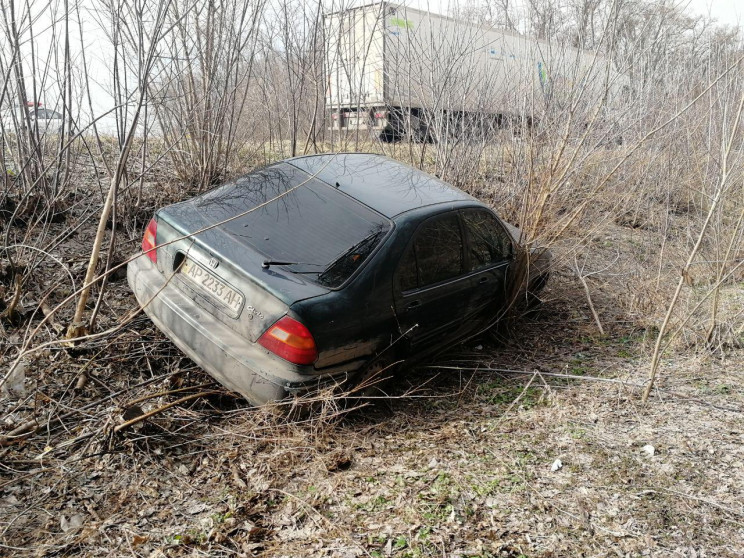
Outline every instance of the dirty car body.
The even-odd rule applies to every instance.
[[[187,355],[220,382],[257,405],[362,376],[374,363],[420,358],[491,326],[503,312],[515,277],[515,253],[520,250],[519,230],[502,222],[487,206],[443,181],[386,157],[368,154],[336,154],[293,158],[256,171],[190,200],[160,209],[148,226],[143,241],[143,254],[128,265],[128,279],[138,301],[155,324]],[[543,262],[527,280],[533,291],[543,287],[548,272]]]

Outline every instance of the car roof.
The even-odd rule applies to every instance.
[[[450,202],[477,201],[473,197],[437,178],[412,167],[381,155],[362,153],[341,153],[314,155],[293,158],[285,161],[311,174],[387,217],[392,218],[407,211],[425,206]]]

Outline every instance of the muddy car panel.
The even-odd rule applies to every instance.
[[[517,243],[513,229],[504,225],[486,206],[464,193],[429,175],[378,155],[344,154],[291,159],[245,176],[198,197],[159,210],[154,217],[152,245],[159,247],[129,264],[129,282],[148,316],[190,357],[223,384],[258,404],[354,376],[382,352],[389,359],[420,358],[492,323],[503,307]]]

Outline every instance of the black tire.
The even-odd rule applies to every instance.
[[[370,399],[386,397],[385,387],[396,373],[400,363],[393,358],[383,354],[373,359],[343,385],[346,397],[363,403]]]
[[[529,286],[526,294],[527,304],[527,310],[530,311],[536,310],[543,302],[539,295],[542,291],[547,283],[550,274],[546,272],[538,276]]]

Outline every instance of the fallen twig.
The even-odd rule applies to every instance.
[[[669,494],[683,497],[692,500],[707,504],[726,512],[739,516],[744,516],[744,510],[736,510],[722,505],[712,500],[707,499],[695,496],[679,491],[664,489],[645,489],[638,494],[640,495],[653,493],[660,494]]]
[[[543,376],[562,378],[577,380],[603,382],[619,384],[634,387],[643,388],[646,384],[639,384],[616,379],[591,376],[543,372],[538,373]],[[440,365],[427,365],[426,368],[435,369],[462,370],[484,372],[498,372],[512,374],[533,375],[537,371],[481,367],[468,367]]]
[[[522,390],[518,397],[514,399],[503,413],[499,419],[499,423],[505,421],[506,417],[511,410],[522,398],[528,390],[539,373],[535,370],[527,383]]]
[[[45,317],[49,318],[49,323],[55,332],[58,334],[64,331],[64,326],[54,319],[52,310],[46,301],[42,301],[40,305],[41,310]]]
[[[171,390],[162,391],[150,394],[144,396],[128,402],[122,406],[127,408],[137,404],[157,397],[170,395],[190,390],[194,390],[203,388],[214,385],[216,384],[212,382],[195,386],[190,386],[177,389]]]
[[[604,336],[605,332],[597,312],[593,303],[589,287],[585,279],[592,274],[583,274],[583,268],[579,267],[578,261],[576,256],[574,256],[574,263],[575,265],[574,270],[585,291],[586,296],[589,308],[600,333],[600,335]]]
[[[138,416],[119,425],[114,428],[114,432],[118,433],[122,430],[128,427],[143,421],[168,409],[187,401],[208,395],[222,393],[217,390],[211,390],[189,395]]]
[[[16,428],[3,437],[0,437],[0,446],[7,446],[19,442],[64,420],[103,403],[131,390],[148,385],[176,374],[178,372],[172,372],[146,380],[135,385],[110,394],[102,399],[99,399],[67,413],[49,419],[42,424],[35,420],[29,421]]]

